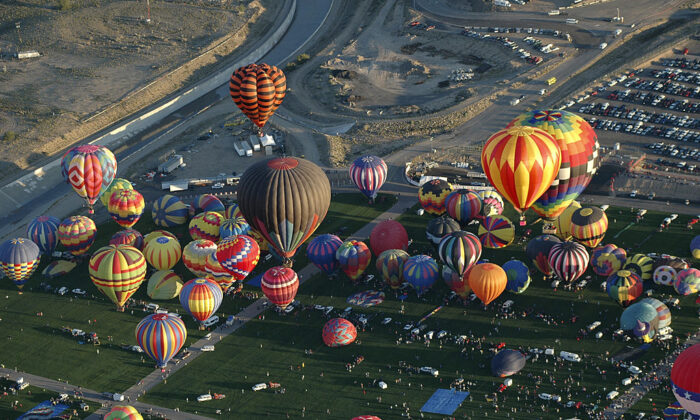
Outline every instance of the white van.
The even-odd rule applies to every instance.
[[[124,395],[118,393],[114,393],[112,396],[112,399],[115,401],[124,401],[125,398]]]
[[[158,304],[152,303],[148,303],[150,304],[146,304],[145,307],[147,310],[156,311],[160,308]]]
[[[608,400],[612,400],[616,398],[619,394],[619,392],[617,391],[612,391],[608,393],[606,397]]]
[[[550,348],[546,348],[548,349],[545,349],[544,354],[550,356],[554,356],[554,349]]]
[[[630,385],[632,382],[632,378],[628,377],[629,378],[624,378],[621,383],[625,386]]]
[[[253,391],[258,391],[263,390],[268,388],[268,384],[266,383],[259,383],[255,385],[252,388]]]
[[[200,402],[208,401],[212,400],[212,398],[211,394],[204,394],[197,397],[197,401]]]
[[[215,351],[215,347],[212,345],[204,345],[206,346],[202,346],[201,351],[204,352],[211,352]]]
[[[564,351],[560,351],[560,357],[565,360],[575,362],[581,362],[581,357],[577,354]]]
[[[506,309],[510,308],[513,304],[514,302],[512,300],[508,300],[502,304],[502,309]]]
[[[208,327],[212,326],[218,323],[219,322],[219,318],[217,315],[213,315],[202,323],[203,326]]]

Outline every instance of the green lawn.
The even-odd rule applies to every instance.
[[[373,316],[368,330],[358,334],[358,342],[347,347],[332,349],[323,346],[320,331],[327,318],[309,306],[317,304],[343,309],[347,295],[368,287],[352,284],[342,274],[335,278],[317,275],[302,286],[296,298],[309,308],[290,315],[278,315],[268,309],[264,320],[256,320],[218,344],[215,352],[192,362],[146,396],[144,401],[214,417],[216,410],[229,411],[241,418],[281,417],[287,414],[297,419],[304,408],[310,418],[347,418],[362,414],[374,414],[384,418],[398,418],[404,402],[415,414],[436,388],[447,388],[452,380],[460,376],[476,384],[468,388],[472,394],[454,415],[461,418],[506,417],[525,419],[571,417],[578,415],[575,410],[539,400],[534,394],[544,392],[560,394],[565,403],[568,399],[605,407],[604,394],[613,389],[625,390],[620,381],[630,375],[607,362],[607,356],[640,344],[610,339],[623,309],[597,287],[602,280],[589,271],[591,282],[585,290],[578,292],[553,291],[540,275],[534,275],[530,288],[522,295],[505,293],[486,309],[477,303],[452,302],[426,321],[429,330],[447,330],[456,335],[471,333],[493,343],[504,341],[509,348],[549,347],[576,352],[585,358],[585,363],[566,363],[555,371],[552,360],[533,360],[514,378],[514,387],[498,395],[498,402],[488,401],[501,382],[490,374],[491,353],[487,344],[480,350],[467,345],[467,359],[461,355],[462,348],[451,341],[440,345],[435,339],[428,348],[421,342],[396,345],[396,338],[405,335],[401,327],[408,322],[415,322],[441,304],[448,291],[440,279],[427,295],[420,299],[411,293],[403,304],[387,289],[387,301],[377,307],[354,310]],[[629,209],[610,208],[611,224],[606,243],[624,244],[641,252],[666,252],[689,258],[688,244],[693,234],[684,228],[689,217],[680,216],[667,232],[657,233],[653,229],[666,215],[648,213],[643,223],[628,229],[616,239],[611,238],[635,218]],[[426,241],[424,232],[429,216],[416,216],[413,208],[399,219],[414,240],[409,251],[436,254],[436,250]],[[684,335],[699,328],[693,296],[681,299],[682,309],[673,310],[674,335]],[[503,250],[485,250],[482,256],[500,264],[512,257],[524,259],[524,242],[519,242]],[[398,372],[399,361],[439,368],[440,378]],[[531,315],[514,319],[494,319],[495,310],[507,299],[514,300],[516,314],[527,310]],[[602,321],[603,339],[578,338],[578,331],[595,320]],[[270,391],[252,392],[250,386],[263,381],[280,382],[286,393]],[[196,396],[210,391],[228,395],[224,400],[196,403]],[[634,363],[640,365],[663,356],[655,345]],[[354,355],[364,355],[365,361],[350,372],[344,368]],[[558,322],[549,324],[533,316],[540,311],[552,316]],[[541,230],[540,224],[518,229],[518,238],[530,227],[535,235]],[[385,391],[371,385],[375,379],[384,381],[390,386]],[[658,288],[656,296],[674,294],[671,288]],[[394,319],[388,326],[379,323],[386,315]],[[565,380],[571,380],[570,393],[562,390]],[[367,272],[377,274],[373,262]],[[547,369],[555,383],[542,373]],[[578,319],[574,325],[571,320],[574,314]],[[426,414],[426,418],[443,418]]]
[[[15,383],[6,379],[0,379],[0,388],[4,389],[0,397],[0,418],[5,419],[15,419],[25,412],[42,402],[50,399],[59,397],[57,393],[32,386],[30,386],[14,394],[11,393],[10,388]],[[80,400],[72,399],[66,404],[70,407],[62,413],[71,413],[74,409],[77,416],[72,418],[82,419],[86,418],[100,407],[94,403],[87,401],[89,409],[84,412],[80,407]]]

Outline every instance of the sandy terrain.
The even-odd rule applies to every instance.
[[[4,174],[29,165],[32,161],[61,149],[83,133],[69,132],[104,109],[204,52],[225,43],[231,52],[246,39],[233,39],[232,35],[241,32],[248,33],[246,22],[258,21],[261,26],[282,4],[266,0],[233,0],[220,3],[209,2],[151,1],[151,24],[145,23],[145,2],[118,0],[72,1],[77,6],[68,11],[58,11],[54,6],[57,2],[45,0],[30,0],[21,2],[1,2],[0,7],[0,47],[3,53],[25,50],[38,50],[42,57],[18,61],[5,56],[0,64],[0,138],[10,130],[18,136],[14,142],[0,142],[0,173]],[[163,96],[177,89],[187,78],[202,77],[195,68],[183,73],[181,80],[159,87],[154,96]],[[213,58],[202,62],[199,66],[214,64]],[[21,29],[16,31],[14,21],[21,21]]]

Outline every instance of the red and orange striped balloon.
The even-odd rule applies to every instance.
[[[259,135],[262,136],[262,128],[283,101],[286,90],[286,78],[283,72],[276,67],[266,64],[251,64],[236,70],[231,77],[229,87],[231,97],[239,108],[259,129]]]

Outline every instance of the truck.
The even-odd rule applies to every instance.
[[[249,142],[252,147],[254,151],[260,151],[261,149],[261,145],[259,139],[256,135],[250,135],[249,138]]]
[[[560,14],[560,11],[558,10],[550,10],[547,14],[550,16],[555,16]]]
[[[551,85],[550,86],[556,83],[557,81],[556,77],[552,77],[546,80],[547,85]]]
[[[169,158],[166,162],[162,163],[158,166],[158,172],[168,174],[170,173],[182,165],[184,161],[182,155],[174,155]]]
[[[604,42],[600,44],[599,47],[601,50],[605,49],[608,45],[606,42]]]
[[[243,157],[246,156],[246,149],[241,142],[235,141],[234,141],[233,145],[235,150],[239,157]]]
[[[579,21],[577,19],[571,18],[569,18],[565,20],[565,23],[570,24],[577,24]]]
[[[515,106],[515,105],[519,104],[520,100],[517,98],[515,98],[511,100],[510,103],[511,106]]]

